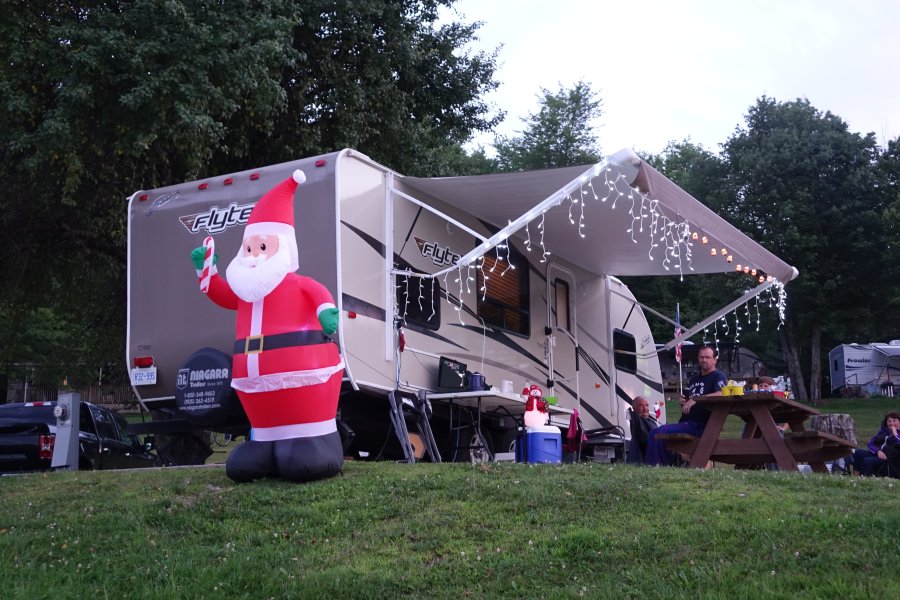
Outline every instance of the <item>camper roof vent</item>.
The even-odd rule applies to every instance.
[[[896,340],[891,340],[889,343],[889,345],[894,346],[900,346],[900,339]]]

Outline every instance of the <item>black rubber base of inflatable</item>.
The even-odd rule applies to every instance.
[[[234,448],[226,461],[226,475],[238,484],[268,477],[278,477],[296,482],[306,482],[331,477],[339,473],[343,464],[343,452],[339,432],[335,432],[322,436],[272,441],[247,441]]]

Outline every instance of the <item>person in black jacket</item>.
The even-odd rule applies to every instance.
[[[891,476],[900,478],[900,412],[888,412],[882,422],[879,430],[869,441],[866,448],[856,449],[853,456],[854,470],[862,476]]]
[[[658,426],[656,419],[650,414],[650,406],[648,400],[642,396],[638,396],[634,399],[631,420],[631,441],[629,445],[627,463],[632,464],[643,464],[645,461],[645,456],[648,438],[651,430]]]

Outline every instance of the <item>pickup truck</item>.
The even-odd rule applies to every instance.
[[[0,474],[50,470],[56,435],[56,419],[53,414],[56,402],[32,402],[0,405]],[[80,407],[79,432],[79,470],[137,468],[156,466],[159,462],[157,456],[141,443],[138,438],[126,432],[127,423],[123,417],[101,406],[83,402]]]

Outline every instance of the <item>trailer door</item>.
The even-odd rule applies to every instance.
[[[571,408],[577,408],[580,397],[579,388],[577,351],[578,347],[575,302],[575,275],[571,270],[551,262],[547,269],[547,327],[545,331],[547,338],[546,342],[549,378],[547,395],[559,398],[562,405]],[[561,402],[565,396],[570,396],[574,399],[569,402]]]

